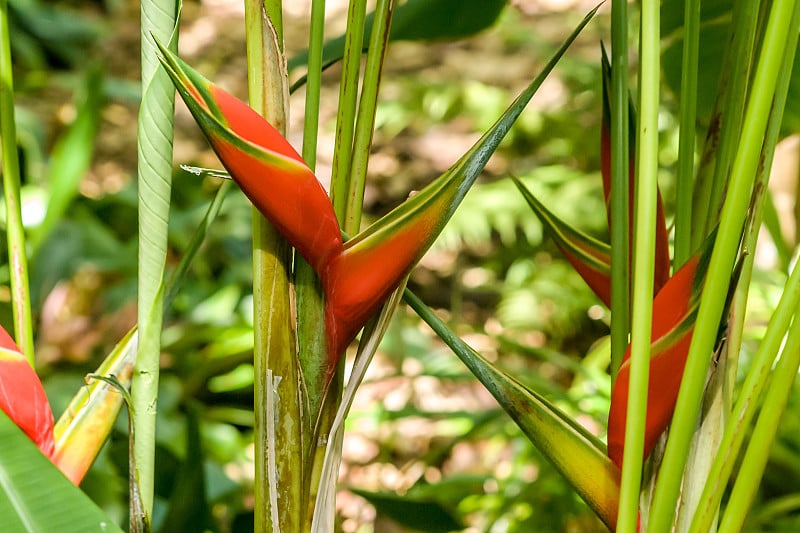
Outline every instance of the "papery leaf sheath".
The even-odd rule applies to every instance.
[[[13,340],[4,329],[0,327],[0,407],[19,428],[23,430],[48,458],[52,456],[54,449],[53,426],[54,420],[50,405],[40,380]]]
[[[87,385],[79,389],[54,427],[55,449],[51,459],[71,482],[77,485],[82,481],[107,439],[119,414],[123,401],[123,394],[111,384],[101,379],[95,378],[87,381]],[[115,379],[119,386],[128,389],[131,385],[138,344],[138,332],[135,326],[116,346],[96,371],[96,375]]]
[[[671,419],[683,375],[686,359],[691,342],[701,289],[704,281],[712,248],[710,239],[705,248],[696,254],[666,283],[654,300],[651,334],[652,338],[644,453],[646,458]],[[613,387],[608,422],[608,456],[620,467],[622,463],[630,372],[630,349],[629,345]]]
[[[611,80],[611,69],[604,46],[602,52],[603,88],[603,109],[601,139],[601,171],[609,228],[611,224],[610,202],[611,184],[611,132],[610,120],[611,114],[609,97]],[[670,277],[670,262],[668,238],[668,233],[661,194],[657,191],[656,231],[654,281],[654,295],[658,293]],[[628,219],[629,223],[629,241],[632,247],[633,238],[635,194],[635,148],[636,114],[632,104],[629,104],[629,152],[630,156],[629,167],[628,203],[629,207]]]
[[[559,218],[548,209],[516,178],[512,177],[520,192],[539,218],[546,229],[566,258],[605,305],[610,307],[610,247],[586,234],[573,228]]]
[[[342,242],[339,226],[325,190],[294,148],[264,119],[244,103],[211,83],[166,49],[162,48],[163,61],[177,89],[223,164],[246,195],[263,215],[276,227],[300,254],[319,272],[331,256],[340,253]]]

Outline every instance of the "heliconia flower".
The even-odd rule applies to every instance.
[[[162,61],[174,84],[226,169],[254,205],[276,228],[317,272],[322,271],[329,258],[341,252],[342,238],[333,208],[324,189],[314,174],[286,139],[267,121],[243,102],[214,85],[162,46]]]
[[[522,183],[519,179],[512,177],[512,179],[551,237],[567,259],[604,304],[610,308],[610,246],[574,228],[555,215],[536,198]]]
[[[602,45],[603,96],[603,110],[601,136],[601,167],[604,195],[607,210],[609,229],[611,225],[610,197],[611,191],[611,116],[609,95],[611,82],[611,69],[605,49]],[[656,232],[654,278],[654,295],[658,293],[670,277],[670,262],[667,225],[660,191],[657,192]],[[628,200],[629,210],[629,234],[631,241],[629,249],[632,249],[632,240],[634,219],[633,210],[635,199],[635,145],[636,119],[635,110],[629,101],[629,196]]]
[[[4,329],[0,326],[0,407],[19,428],[23,430],[47,457],[51,457],[54,452],[53,428],[54,420],[50,405],[40,380],[35,372],[14,341]]]
[[[343,245],[339,227],[330,201],[314,175],[288,143],[269,123],[245,104],[212,84],[165,48],[161,46],[162,60],[176,87],[223,164],[251,201],[312,266],[320,278],[325,296],[326,334],[328,357],[327,371],[330,378],[340,356],[359,331],[431,245],[518,116],[555,63],[551,61],[547,67],[511,105],[486,134],[450,169],[406,202]]]
[[[705,247],[684,264],[664,286],[654,300],[651,333],[651,355],[648,386],[648,399],[645,434],[644,458],[647,458],[671,419],[677,398],[692,337],[700,296],[712,250],[713,237],[711,237]],[[629,345],[612,389],[611,403],[608,422],[608,455],[618,466],[622,465],[630,373],[630,349]]]

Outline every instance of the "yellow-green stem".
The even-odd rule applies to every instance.
[[[2,141],[2,158],[3,192],[5,202],[9,260],[15,339],[22,352],[31,364],[34,365],[34,352],[30,305],[27,260],[24,229],[22,224],[20,194],[20,169],[17,155],[13,79],[8,21],[8,11],[7,0],[0,0],[0,137]]]
[[[658,154],[658,128],[660,53],[659,45],[660,3],[655,0],[643,0],[640,31],[639,112],[637,141],[634,234],[630,383],[622,470],[620,502],[617,531],[625,533],[638,531],[638,506],[641,481],[649,374],[651,330],[657,194]]]

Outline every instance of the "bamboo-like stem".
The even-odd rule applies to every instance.
[[[161,348],[161,333],[163,313],[164,276],[167,248],[169,208],[171,195],[173,122],[175,89],[168,75],[160,64],[154,38],[167,45],[173,51],[177,51],[177,33],[178,3],[149,0],[141,3],[141,33],[142,83],[143,91],[138,130],[139,257],[138,306],[139,346],[131,390],[133,403],[132,427],[134,431],[133,447],[136,469],[135,477],[140,485],[142,509],[146,516],[151,515],[153,506],[156,423]]]
[[[681,75],[680,122],[680,130],[675,211],[675,242],[672,268],[676,271],[688,260],[692,253],[692,199],[695,151],[698,68],[700,17],[700,0],[686,0],[685,5]]]
[[[762,390],[769,378],[770,371],[794,311],[800,303],[800,269],[795,265],[760,344],[741,389],[735,406],[708,475],[709,482],[704,489],[690,531],[697,533],[707,531],[715,516],[747,430],[752,422]],[[791,78],[791,69],[797,49],[796,44],[787,49],[780,72],[776,94],[764,147],[764,160],[761,166],[755,191],[755,197],[744,245],[744,250],[754,250],[765,206],[767,184],[775,147],[779,135],[788,88]],[[727,369],[725,392],[728,397],[735,384],[738,356],[741,343],[747,299],[747,290],[753,265],[753,253],[745,257],[739,283],[735,293],[729,323]],[[796,6],[791,27],[796,29],[800,21],[800,10]]]
[[[29,362],[34,366],[34,351],[25,236],[21,213],[19,161],[17,155],[14,103],[14,90],[8,21],[8,9],[7,0],[0,0],[0,136],[2,143],[0,150],[2,155],[3,193],[5,201],[7,233],[15,340]]]
[[[359,232],[368,161],[372,142],[382,68],[386,52],[394,0],[378,0],[374,13],[375,17],[369,44],[369,49],[366,62],[361,96],[358,110],[353,147],[352,160],[350,168],[350,185],[346,204],[343,228],[345,232],[352,235]]]
[[[784,291],[777,307],[771,318],[765,334],[753,359],[752,366],[743,384],[708,477],[709,481],[704,490],[690,530],[695,533],[708,531],[715,516],[745,437],[759,404],[758,400],[770,375],[770,370],[777,355],[794,312],[800,304],[800,269],[796,266],[785,286]]]
[[[611,10],[612,50],[611,117],[611,191],[610,199],[611,223],[611,310],[611,379],[613,384],[627,348],[630,328],[629,236],[629,171],[629,141],[630,137],[629,124],[628,55],[628,31],[627,0],[613,0]]]
[[[657,200],[659,87],[660,63],[660,3],[655,0],[643,0],[642,5],[640,35],[639,108],[636,161],[637,178],[635,192],[636,205],[633,237],[634,241],[631,340],[631,369],[621,482],[620,504],[617,531],[625,533],[638,531],[638,510],[647,405],[650,353],[655,239]]]
[[[254,368],[255,454],[255,531],[279,532],[301,531],[303,492],[303,470],[301,429],[300,390],[292,324],[289,283],[291,259],[291,248],[273,226],[254,207],[253,219]],[[250,104],[280,132],[286,133],[288,90],[282,44],[282,4],[278,1],[245,0],[245,16],[248,58],[248,85]]]
[[[741,138],[732,170],[728,193],[721,215],[721,221],[702,294],[697,320],[672,423],[670,434],[656,487],[648,531],[655,532],[667,531],[672,521],[686,459],[686,452],[696,423],[711,353],[715,343],[725,301],[720,295],[727,293],[730,276],[738,250],[743,226],[754,180],[778,76],[783,59],[783,51],[787,42],[794,4],[793,0],[777,0],[772,6],[741,134]]]
[[[306,163],[313,172],[315,168],[319,120],[320,96],[322,69],[322,56],[324,36],[325,8],[325,0],[313,0],[311,7],[311,19],[309,36],[308,59],[306,82],[306,88],[302,156]]]
[[[770,407],[762,409],[743,459],[719,528],[719,533],[733,533],[741,531],[749,509],[753,502],[759,486],[758,480],[762,477],[780,421],[789,399],[794,381],[800,366],[800,320],[795,316],[767,393],[763,403]]]
[[[343,225],[350,188],[350,166],[352,154],[354,128],[358,93],[359,77],[366,13],[366,0],[351,0],[349,8],[338,107],[336,130],[336,148],[334,153],[330,194],[338,220]]]

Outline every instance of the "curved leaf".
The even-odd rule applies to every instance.
[[[122,532],[81,490],[70,483],[30,442],[4,413],[0,413],[0,507],[3,532],[69,533]]]

